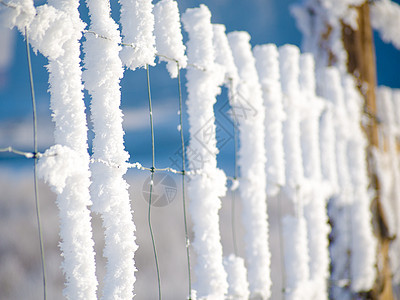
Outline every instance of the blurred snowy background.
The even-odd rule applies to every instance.
[[[0,299],[40,299],[42,294],[39,248],[33,194],[33,161],[10,154],[0,153]],[[12,146],[21,150],[32,151],[33,145],[31,106],[25,44],[22,36],[15,30],[11,31],[0,27],[0,147]],[[212,11],[212,22],[225,24],[228,32],[236,30],[248,31],[252,37],[252,45],[274,43],[279,46],[288,43],[301,46],[301,36],[289,11],[289,6],[299,1],[289,0],[211,0],[203,1]],[[186,295],[186,262],[180,193],[169,206],[153,209],[152,217],[159,258],[164,299],[184,299]],[[177,167],[175,163],[179,158],[179,148],[177,81],[170,79],[165,67],[158,65],[150,70],[155,127],[156,159],[158,167]],[[122,81],[122,108],[125,116],[124,121],[126,148],[131,156],[131,162],[138,161],[149,167],[151,160],[151,146],[145,70],[133,71],[127,71]],[[137,231],[137,242],[139,246],[135,259],[138,270],[135,291],[138,299],[155,299],[157,294],[157,282],[147,222],[147,205],[141,192],[147,174],[140,171],[130,170],[127,175]],[[55,202],[55,196],[44,183],[40,183],[39,189],[44,236],[49,299],[60,299],[64,280],[60,268],[61,259],[58,247],[58,212]],[[54,143],[53,130],[49,108],[48,77],[45,67],[47,60],[39,54],[33,57],[33,68],[38,110],[38,128],[39,150],[43,151]],[[391,45],[383,43],[375,34],[376,55],[379,85],[385,85],[400,89],[400,53]],[[216,106],[219,140],[225,141],[218,157],[219,167],[225,170],[229,177],[233,174],[233,127],[226,117],[226,90],[223,90]],[[221,211],[221,233],[225,256],[233,251],[231,232],[231,202],[228,194]],[[93,214],[94,230],[97,252],[98,277],[100,282],[105,270],[101,252],[103,235],[98,217]],[[178,1],[181,13],[189,7],[199,6],[198,0]],[[113,18],[119,20],[119,7],[117,1],[112,0]],[[271,222],[271,244],[277,243],[277,231]],[[81,13],[83,20],[88,21],[86,5],[81,0]],[[180,180],[179,175],[171,175],[176,182],[179,190]],[[243,244],[238,244],[239,255],[243,256]],[[242,228],[237,226],[239,242]],[[274,203],[269,203],[270,212],[274,210]],[[90,103],[86,93],[85,103]],[[94,136],[89,131],[89,140]],[[280,274],[277,269],[271,274]],[[34,1],[39,5],[45,1]],[[240,225],[238,216],[236,222]]]

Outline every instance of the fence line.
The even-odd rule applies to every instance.
[[[209,176],[202,168],[185,171],[185,147],[183,135],[182,112],[182,98],[179,65],[179,61],[161,54],[155,54],[158,56],[176,62],[178,70],[179,108],[180,127],[179,128],[181,141],[182,157],[182,170],[176,170],[172,168],[156,168],[155,163],[154,134],[149,72],[149,65],[146,63],[149,104],[149,111],[151,127],[152,153],[152,168],[144,167],[139,163],[128,163],[120,164],[111,162],[98,158],[91,158],[90,162],[98,162],[110,167],[120,168],[121,167],[134,168],[151,172],[150,191],[150,196],[148,212],[148,223],[151,235],[157,273],[159,296],[161,300],[161,282],[155,243],[151,223],[151,205],[153,186],[154,173],[164,171],[182,175],[182,185],[183,209],[185,232],[185,243],[187,254],[187,258],[189,282],[189,300],[192,297],[190,260],[188,231],[186,213],[185,182],[185,176],[190,175],[196,175]],[[35,159],[35,173],[36,175],[36,162],[38,158],[43,157],[53,156],[58,154],[42,154],[37,152],[37,139],[36,135],[37,131],[35,124],[34,129],[34,152],[22,152],[11,147],[1,148],[0,152],[10,152],[30,158]],[[234,119],[233,125],[234,131],[234,177],[227,177],[232,180],[232,184],[236,187],[237,181],[240,176],[238,176],[237,152],[238,143],[237,138],[236,123]],[[235,212],[235,189],[232,187],[232,208],[231,212],[232,228],[232,238],[234,246],[234,252],[237,254],[236,238],[234,216]],[[41,249],[43,270],[44,296],[46,300],[46,285],[43,249]],[[207,72],[211,70],[199,66],[193,63],[187,65],[197,71]],[[112,41],[112,39],[106,36],[98,34],[93,31],[81,31],[84,33],[89,33],[103,39]],[[34,115],[35,115],[35,104],[33,87],[32,74],[30,73],[32,96]],[[36,200],[38,219],[39,233],[41,236],[41,229],[39,211],[39,204],[38,199]],[[123,43],[118,43],[118,45],[127,47],[136,48],[135,44]],[[335,282],[340,286],[343,282],[343,277],[338,280],[331,280],[331,282]],[[35,174],[35,196],[37,197],[37,182]],[[283,293],[294,292],[290,288],[285,289],[285,285]],[[249,98],[242,95],[239,91],[237,96],[243,99]],[[2,0],[0,1],[3,5],[16,8],[6,3]],[[28,40],[28,36],[26,31],[27,47],[29,52]],[[42,237],[40,236],[41,248],[43,247]],[[352,280],[346,280],[346,284],[351,284]],[[36,115],[34,117],[34,124],[36,121]],[[345,140],[346,146],[349,141]],[[234,108],[232,113],[235,114]],[[242,82],[246,81],[242,78]],[[281,206],[279,209],[281,214]]]

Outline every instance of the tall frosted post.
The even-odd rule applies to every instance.
[[[93,161],[91,165],[92,177],[91,193],[93,201],[92,210],[101,216],[105,233],[105,247],[102,254],[107,260],[102,299],[132,299],[135,276],[134,254],[137,248],[135,240],[135,226],[133,221],[127,182],[123,178],[127,170],[127,162],[129,155],[124,148],[124,132],[122,126],[122,113],[119,107],[121,99],[120,86],[120,80],[123,75],[122,63],[119,57],[121,39],[118,30],[118,26],[110,16],[110,5],[108,0],[87,0],[90,18],[90,30],[101,36],[105,36],[109,39],[100,38],[88,32],[84,46],[84,64],[85,68],[84,77],[85,86],[91,97],[91,117],[95,136],[93,142]]]
[[[367,139],[361,127],[362,115],[362,97],[356,88],[354,79],[348,75],[341,79],[346,101],[346,107],[349,117],[349,126],[351,134],[347,148],[348,161],[350,177],[353,188],[352,193],[353,201],[351,210],[352,214],[351,221],[351,241],[352,257],[350,269],[351,271],[351,288],[353,292],[366,291],[372,289],[376,275],[375,264],[376,266],[376,253],[377,241],[373,233],[372,214],[370,209],[372,198],[369,189],[369,185],[367,165]]]
[[[187,109],[189,122],[190,142],[187,151],[188,163],[193,166],[198,166],[199,172],[191,177],[188,187],[188,193],[190,201],[189,209],[192,219],[195,237],[192,245],[197,255],[195,270],[197,280],[195,287],[198,299],[223,299],[228,290],[227,275],[223,266],[222,246],[220,241],[219,218],[218,212],[221,207],[221,198],[226,194],[226,177],[223,171],[217,168],[216,156],[218,152],[217,148],[215,118],[213,107],[216,101],[216,96],[221,92],[219,87],[223,81],[223,75],[217,71],[214,61],[213,36],[212,26],[210,22],[211,14],[206,6],[200,4],[199,8],[188,9],[182,16],[184,27],[190,36],[187,45],[188,64],[192,65],[186,72],[188,97],[187,102]]]
[[[336,169],[338,190],[330,199],[328,205],[328,212],[332,228],[330,248],[331,266],[331,294],[334,298],[347,299],[351,299],[351,291],[345,286],[350,283],[351,277],[349,270],[351,263],[351,222],[352,212],[351,208],[352,204],[352,188],[347,155],[347,145],[349,136],[348,125],[348,117],[344,102],[344,95],[340,80],[340,72],[336,69],[332,67],[324,69],[321,73],[321,78],[318,83],[320,93],[328,102],[332,107],[332,118],[334,134],[335,163]]]
[[[314,62],[313,55],[307,53],[300,55],[300,86],[304,102],[302,111],[302,119],[300,124],[301,130],[301,141],[305,181],[307,181],[304,199],[304,214],[307,224],[307,231],[309,255],[310,280],[313,285],[311,298],[316,299],[328,299],[329,264],[330,264],[328,245],[329,241],[328,237],[330,230],[328,223],[327,204],[327,194],[322,183],[321,160],[319,144],[319,118],[324,105],[322,100],[316,96],[316,88]]]
[[[309,260],[307,232],[307,225],[304,216],[304,172],[302,158],[301,146],[300,123],[301,117],[300,113],[303,99],[300,91],[299,80],[299,49],[291,45],[286,45],[279,48],[279,56],[281,83],[283,96],[283,103],[286,114],[286,119],[283,124],[283,139],[285,159],[285,171],[286,183],[283,190],[282,204],[288,212],[283,218],[282,222],[284,242],[284,257],[286,280],[285,295],[286,299],[297,299],[308,298],[311,293],[309,277]]]
[[[139,68],[146,67],[146,65],[155,65],[154,59],[156,54],[155,41],[155,37],[153,33],[155,21],[154,16],[152,12],[153,8],[152,0],[119,0],[121,7],[121,11],[120,22],[122,27],[121,31],[123,43],[130,45],[123,48],[120,54],[121,59],[124,65],[132,70]]]
[[[232,114],[231,113],[233,127],[235,126],[234,131],[236,128],[238,119],[240,112],[240,106],[237,102],[237,89],[239,82],[239,75],[234,60],[233,55],[225,31],[226,29],[224,25],[220,24],[213,24],[213,41],[216,58],[215,57],[215,62],[223,69],[220,71],[224,73],[224,84],[228,90],[229,98]],[[228,298],[248,299],[250,294],[249,289],[249,284],[247,280],[247,272],[243,258],[231,253],[229,256],[224,258],[224,264],[227,272],[229,285],[227,297]],[[232,193],[232,201],[236,201],[238,200]],[[231,187],[231,192],[236,193],[237,191]],[[232,207],[237,204],[232,202]]]
[[[242,217],[245,230],[246,258],[245,258],[248,271],[248,278],[250,293],[250,299],[268,299],[271,293],[270,264],[270,252],[268,244],[268,229],[266,199],[266,177],[265,166],[266,160],[264,140],[265,136],[264,126],[265,114],[265,108],[263,104],[262,92],[255,64],[255,60],[251,50],[249,33],[243,32],[232,32],[228,34],[228,39],[239,74],[240,81],[238,85],[236,101],[237,106],[248,111],[235,110],[237,117],[240,144],[239,155],[240,180],[239,191],[242,203]]]
[[[97,280],[95,274],[95,266],[90,211],[88,207],[91,203],[89,192],[90,179],[85,106],[83,100],[80,60],[80,46],[79,42],[84,25],[80,19],[78,11],[79,1],[52,1],[35,9],[32,0],[14,1],[10,9],[4,19],[7,26],[11,28],[15,26],[24,34],[26,28],[29,35],[29,40],[34,49],[42,53],[50,61],[47,67],[49,75],[50,106],[55,127],[54,133],[56,145],[47,150],[44,156],[39,160],[38,169],[39,176],[43,178],[57,195],[56,203],[59,209],[60,237],[60,248],[63,256],[62,269],[65,275],[66,281],[63,293],[67,299],[96,299]]]
[[[256,46],[253,51],[256,61],[256,65],[263,93],[263,98],[265,109],[265,145],[267,160],[266,164],[267,180],[267,190],[268,196],[276,196],[285,183],[285,167],[283,141],[282,124],[286,117],[283,107],[279,68],[279,54],[277,48],[273,43],[268,45]]]

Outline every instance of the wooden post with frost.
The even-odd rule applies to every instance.
[[[354,76],[358,87],[364,100],[364,116],[362,126],[368,140],[367,159],[370,188],[376,191],[371,206],[373,217],[373,225],[376,237],[378,240],[376,278],[374,285],[370,291],[359,293],[360,299],[393,299],[393,293],[391,281],[392,273],[390,269],[388,252],[391,239],[389,235],[387,222],[379,195],[380,185],[376,171],[374,167],[373,150],[378,148],[378,124],[376,116],[376,98],[375,94],[376,80],[375,51],[371,26],[369,1],[356,1],[338,2],[334,0],[327,1],[315,0],[304,0],[303,4],[292,8],[292,12],[296,18],[300,30],[303,34],[303,51],[313,53],[316,61],[317,72],[327,66],[337,66],[343,75],[348,72]]]
[[[368,149],[368,168],[371,187],[377,192],[372,203],[373,222],[375,233],[378,239],[378,260],[377,275],[373,290],[363,297],[370,299],[393,299],[391,280],[391,273],[388,254],[390,239],[384,214],[379,197],[379,181],[373,166],[372,149],[378,146],[378,123],[376,117],[376,98],[375,94],[376,80],[375,52],[369,12],[369,4],[366,2],[356,8],[358,15],[358,29],[354,30],[349,26],[342,23],[342,36],[344,47],[348,55],[347,68],[348,72],[356,78],[358,87],[364,99],[364,113],[367,121],[362,124],[368,139],[369,144]]]

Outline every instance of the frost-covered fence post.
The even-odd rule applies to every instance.
[[[283,98],[284,109],[286,113],[286,119],[283,124],[283,139],[285,159],[285,168],[286,182],[282,199],[283,204],[289,212],[282,219],[284,242],[284,257],[286,278],[285,299],[305,299],[309,297],[312,288],[309,283],[309,259],[307,233],[307,225],[304,216],[303,190],[304,176],[301,148],[300,121],[300,111],[303,100],[300,92],[299,79],[299,49],[291,45],[286,45],[279,48],[280,73]]]
[[[322,185],[321,160],[319,144],[319,120],[323,105],[322,100],[316,96],[316,87],[313,55],[306,53],[301,55],[300,60],[300,87],[303,94],[304,104],[301,111],[302,117],[300,125],[301,131],[301,140],[304,174],[307,184],[306,183],[304,215],[307,223],[308,248],[310,259],[309,263],[310,273],[310,280],[313,285],[311,299],[328,299],[329,262],[330,263],[328,246],[329,242],[328,237],[330,230],[328,223],[327,206],[327,195]]]
[[[212,42],[213,36],[212,26],[210,22],[211,14],[206,6],[200,4],[199,8],[189,9],[184,13],[182,19],[185,29],[189,35],[187,46],[188,63],[198,67],[190,67],[186,73],[188,94],[187,109],[189,121],[190,140],[189,147],[191,152],[196,154],[187,156],[190,165],[199,165],[199,158],[201,162],[199,174],[193,175],[188,186],[188,192],[190,200],[190,205],[189,209],[192,219],[195,237],[192,245],[197,255],[197,262],[195,268],[195,273],[197,277],[196,288],[198,299],[223,299],[228,290],[227,275],[223,267],[222,246],[220,241],[219,220],[218,212],[221,206],[220,197],[224,197],[226,190],[226,177],[223,171],[217,168],[216,156],[218,152],[217,148],[215,119],[213,106],[220,91],[219,85],[223,82],[223,74],[217,70],[217,66],[214,62],[214,51]]]
[[[65,297],[69,299],[96,299],[97,280],[95,276],[95,267],[90,212],[88,207],[91,203],[89,192],[90,179],[85,108],[83,98],[80,62],[80,46],[79,42],[84,25],[80,19],[78,11],[79,1],[71,0],[64,1],[52,1],[35,9],[32,1],[20,1],[14,2],[15,8],[9,11],[5,20],[10,28],[16,26],[22,31],[25,27],[29,33],[31,43],[35,50],[40,52],[49,59],[48,71],[51,97],[50,102],[55,129],[54,133],[56,145],[47,150],[38,165],[39,174],[52,188],[57,195],[57,205],[59,209],[61,248],[63,259],[62,267],[66,280],[66,286],[63,292]]]
[[[181,26],[179,12],[177,2],[172,0],[160,0],[154,7],[153,11],[155,20],[154,33],[156,40],[156,46],[159,56],[159,60],[167,62],[167,68],[171,78],[176,78],[178,75],[178,68],[186,68],[187,62],[187,58],[185,54],[185,50],[186,48],[182,40]]]
[[[240,117],[240,106],[236,103],[238,97],[237,92],[237,88],[239,81],[239,75],[234,60],[233,56],[225,31],[226,29],[224,25],[220,24],[213,24],[213,40],[215,55],[215,62],[221,66],[224,76],[224,80],[223,84],[228,88],[229,101],[231,108],[232,123],[235,128],[233,130],[237,130],[238,117]],[[243,258],[232,254],[227,257],[224,257],[224,264],[228,277],[228,282],[229,286],[228,291],[227,298],[238,299],[248,299],[250,294],[248,289],[247,272]],[[232,193],[236,193],[233,182],[231,189]],[[236,201],[236,197],[232,196],[232,201]],[[235,177],[234,180],[238,180]]]
[[[153,8],[152,0],[119,0],[121,7],[121,14],[120,21],[122,28],[123,43],[130,45],[123,48],[120,54],[123,64],[132,70],[150,65],[153,66],[156,52],[155,43],[155,37],[153,33],[154,29],[154,16],[152,12]]]
[[[352,278],[350,273],[351,259],[351,221],[352,213],[351,209],[352,201],[352,189],[348,163],[347,150],[347,144],[349,136],[348,125],[348,115],[345,107],[343,90],[341,84],[339,71],[335,68],[331,67],[322,71],[320,79],[318,83],[318,89],[321,96],[331,103],[333,107],[332,114],[335,136],[336,167],[338,182],[338,189],[336,194],[329,200],[328,207],[328,213],[332,227],[330,248],[331,266],[331,296],[336,299],[351,299],[350,287]]]
[[[239,74],[240,80],[235,101],[238,107],[242,108],[241,116],[237,118],[240,144],[239,155],[240,180],[239,191],[241,197],[243,213],[242,217],[245,230],[246,260],[250,293],[250,299],[268,299],[271,293],[270,264],[270,252],[268,242],[268,235],[266,181],[266,173],[265,168],[266,158],[264,141],[265,137],[264,123],[265,117],[265,108],[263,104],[262,92],[255,64],[255,60],[251,50],[249,33],[244,32],[232,32],[228,34],[228,39]],[[236,109],[236,115],[240,112]]]
[[[367,291],[371,290],[375,280],[376,272],[376,252],[377,242],[373,233],[372,220],[372,214],[370,208],[372,199],[369,188],[367,165],[367,147],[368,143],[365,134],[362,130],[361,124],[363,108],[362,107],[362,98],[356,87],[354,78],[349,75],[342,78],[342,82],[348,115],[350,116],[347,129],[352,133],[347,146],[348,163],[352,187],[352,196],[353,198],[351,210],[351,246],[352,256],[350,269],[351,275],[351,288],[353,292]]]
[[[262,88],[265,111],[265,147],[267,160],[266,164],[268,211],[273,213],[268,215],[270,235],[269,241],[271,246],[270,249],[273,260],[271,260],[271,278],[272,282],[271,299],[281,298],[284,285],[285,273],[283,259],[283,242],[281,220],[281,202],[279,197],[281,190],[285,183],[285,169],[282,124],[286,117],[283,107],[279,68],[279,54],[276,45],[272,44],[255,46],[253,51],[256,61],[256,66]]]
[[[91,193],[93,201],[92,210],[101,215],[105,236],[105,246],[103,254],[107,261],[102,299],[132,299],[135,276],[134,254],[137,248],[135,241],[135,226],[133,222],[127,183],[123,177],[127,170],[126,162],[129,158],[129,154],[125,151],[124,146],[122,122],[122,113],[119,107],[121,98],[120,87],[120,80],[123,75],[122,63],[119,56],[121,38],[118,30],[118,26],[110,16],[110,6],[108,0],[87,0],[87,5],[89,9],[90,21],[89,30],[98,35],[107,37],[107,39],[99,38],[95,34],[88,33],[84,42],[85,64],[84,80],[85,86],[91,97],[91,117],[95,136],[93,142],[93,161],[91,165],[92,177]]]
[[[285,167],[283,143],[282,124],[286,117],[283,107],[282,98],[279,69],[279,54],[277,48],[273,43],[268,45],[256,46],[253,51],[256,61],[256,65],[262,88],[265,111],[265,145],[267,160],[266,164],[267,182],[267,192],[268,196],[275,196],[279,193],[280,189],[285,183]]]

